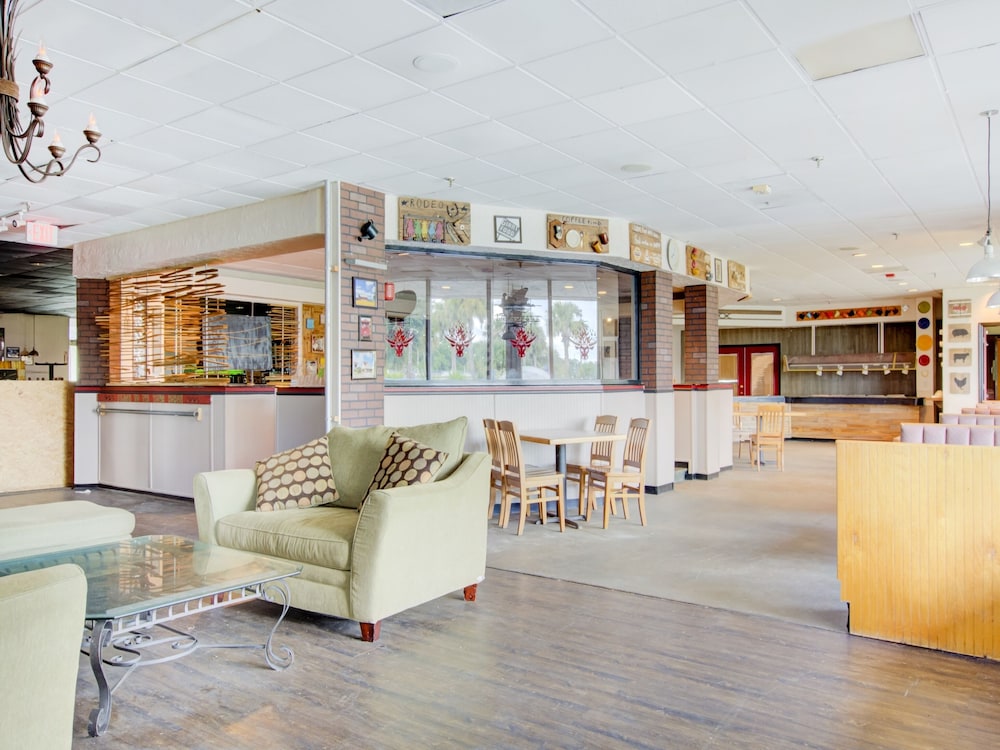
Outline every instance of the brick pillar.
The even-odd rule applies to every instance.
[[[647,392],[670,391],[673,387],[673,366],[672,355],[673,333],[672,321],[673,315],[673,293],[672,274],[660,271],[650,271],[639,274],[639,378]]]
[[[341,274],[341,336],[342,348],[340,354],[341,402],[341,425],[359,427],[384,423],[384,369],[386,326],[384,293],[385,271],[343,263]],[[341,261],[354,258],[385,264],[385,197],[383,193],[341,182],[340,188],[341,240]],[[371,380],[351,380],[351,350],[375,350],[377,379]],[[377,308],[357,308],[352,305],[352,285],[354,276],[377,280]],[[372,332],[371,341],[360,342],[358,320],[360,314],[372,318]],[[373,220],[380,231],[374,240],[359,240],[360,226],[369,219]]]
[[[109,307],[109,282],[104,279],[77,279],[76,303],[77,307],[77,334],[78,384],[88,386],[106,386],[109,376],[109,365],[106,357],[102,352],[101,332],[97,324],[97,316],[107,315]]]
[[[702,384],[717,383],[719,378],[719,343],[718,324],[719,314],[718,287],[711,285],[687,286],[685,290],[684,359],[684,382],[691,384]]]

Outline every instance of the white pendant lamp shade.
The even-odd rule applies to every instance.
[[[1000,280],[1000,259],[996,259],[994,246],[992,241],[991,216],[991,128],[992,116],[997,114],[998,110],[987,110],[979,113],[987,119],[988,128],[987,151],[987,228],[981,243],[984,249],[984,256],[971,267],[967,274],[966,283],[981,283],[989,281]]]
[[[986,307],[991,308],[996,308],[1000,307],[1000,288],[991,295],[986,304]]]

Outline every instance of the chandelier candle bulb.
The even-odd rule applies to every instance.
[[[58,159],[66,152],[57,130],[54,134],[52,141],[48,148],[54,159]]]
[[[47,73],[51,71],[52,64],[47,55],[47,51],[43,43],[40,41],[38,50],[32,61],[35,68],[40,74],[47,75]]]

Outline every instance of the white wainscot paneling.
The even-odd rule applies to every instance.
[[[110,410],[128,408],[129,412],[106,411],[100,418],[100,459],[99,484],[142,491],[152,490],[150,476],[149,404],[139,403],[116,404],[112,402],[105,405]]]
[[[100,418],[97,414],[97,393],[77,393],[74,399],[74,439],[73,444],[74,484],[79,485],[97,484],[100,480]]]
[[[186,404],[149,404],[151,414],[149,418],[151,469],[150,485],[153,491],[181,497],[193,498],[193,478],[196,473],[211,470],[211,407],[206,405]],[[185,414],[200,411],[202,416],[201,421]]]

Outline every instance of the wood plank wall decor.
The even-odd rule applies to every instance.
[[[632,260],[659,268],[663,268],[663,244],[661,232],[641,224],[629,223],[629,231],[630,253]]]
[[[688,275],[698,279],[709,280],[711,271],[711,256],[705,250],[689,245],[686,248],[686,267]]]
[[[102,354],[108,358],[110,384],[166,382],[228,382],[228,374],[211,375],[211,370],[225,370],[227,361],[225,337],[205,335],[213,320],[224,315],[223,286],[217,279],[218,269],[199,269],[183,268],[145,276],[112,280],[109,285],[109,306],[107,314],[95,317],[102,337]]]
[[[608,253],[609,248],[609,219],[559,214],[548,214],[546,223],[547,227],[547,247],[553,249],[586,252]]]
[[[849,631],[854,634],[979,657],[1000,659],[1000,511],[1000,448],[990,447],[837,441],[838,576],[841,584],[841,599],[850,603]]]
[[[468,202],[447,201],[415,197],[399,197],[398,202],[399,226],[399,237],[404,240],[468,246],[471,241],[471,206]]]
[[[730,260],[727,263],[728,287],[744,292],[747,290],[746,273],[746,265]]]

